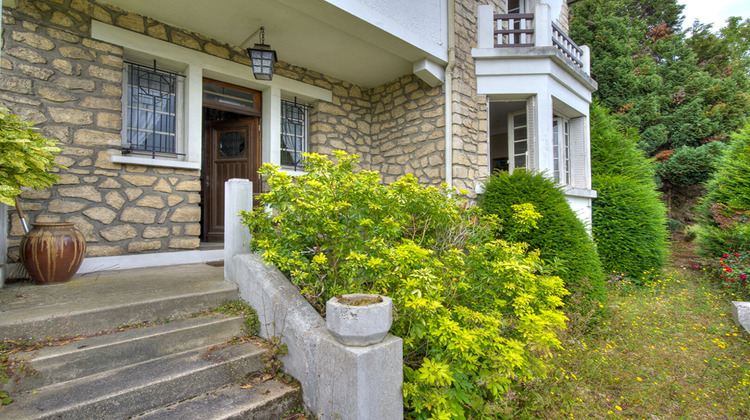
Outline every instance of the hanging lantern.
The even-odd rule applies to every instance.
[[[260,29],[260,44],[255,44],[253,48],[246,48],[252,62],[252,66],[255,79],[260,80],[272,80],[274,70],[274,66],[277,61],[276,52],[271,49],[270,45],[265,44],[264,29],[262,26]]]

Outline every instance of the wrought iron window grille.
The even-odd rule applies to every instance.
[[[281,102],[281,165],[285,167],[293,168],[293,170],[304,170],[304,167],[302,154],[307,152],[308,146],[308,118],[310,106],[297,103],[296,96],[294,102],[283,100]]]
[[[184,153],[177,153],[177,143],[180,106],[179,105],[178,78],[185,77],[181,74],[158,69],[154,59],[153,67],[126,61],[127,71],[126,93],[127,97],[125,138],[127,143],[122,147],[122,154],[150,154],[152,158],[184,156]]]

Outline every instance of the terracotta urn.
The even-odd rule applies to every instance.
[[[56,223],[32,223],[33,228],[22,238],[20,245],[21,259],[26,269],[32,278],[39,283],[46,284],[65,282],[71,278],[78,270],[83,260],[86,250],[86,243],[84,237],[74,226],[73,222],[58,222]]]
[[[392,326],[392,299],[387,297],[375,294],[350,294],[331,298],[326,305],[326,326],[335,339],[344,345],[361,347],[381,343]]]

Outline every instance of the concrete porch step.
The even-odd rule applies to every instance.
[[[231,420],[248,419],[271,420],[281,419],[289,415],[290,411],[302,405],[302,397],[301,388],[297,385],[289,385],[276,380],[271,380],[258,384],[254,384],[252,388],[244,389],[236,384],[227,386],[194,398],[152,411],[136,418],[140,420],[197,419],[208,420]]]
[[[10,381],[2,388],[12,393],[22,392],[102,372],[193,349],[225,343],[231,337],[239,335],[242,329],[243,318],[214,314],[205,316],[190,318],[145,328],[138,328],[122,332],[93,337],[59,346],[42,348],[36,351],[13,354],[11,360],[24,361],[38,373],[24,377],[17,381]]]
[[[238,298],[236,287],[223,281],[223,268],[210,266],[206,264],[191,264],[187,265],[91,273],[75,276],[70,282],[54,285],[12,284],[0,289],[0,338],[21,339],[83,335],[114,329],[120,325],[187,316]]]
[[[250,373],[262,371],[263,365],[261,358],[266,352],[260,341],[255,340],[217,350],[202,348],[167,356],[128,366],[40,388],[35,391],[18,394],[14,403],[2,408],[2,418],[27,419],[74,419],[97,418],[117,419],[130,417],[161,407],[198,396],[224,386]]]

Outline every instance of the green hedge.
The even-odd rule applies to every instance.
[[[479,198],[480,205],[486,212],[497,215],[504,223],[503,237],[527,243],[533,249],[539,250],[542,259],[551,262],[557,260],[562,264],[558,273],[572,294],[584,294],[584,306],[592,305],[596,301],[602,302],[605,298],[605,285],[601,265],[593,243],[584,226],[570,207],[561,189],[550,179],[541,174],[516,169],[512,174],[500,171],[496,172],[490,177],[485,186],[485,191]],[[518,228],[511,222],[514,211],[512,206],[530,202],[542,216],[537,222],[539,228],[528,232]],[[585,308],[570,308],[574,311]]]
[[[599,196],[593,201],[592,216],[592,231],[605,272],[626,274],[631,281],[640,282],[650,277],[651,272],[658,272],[665,264],[668,251],[668,235],[666,225],[666,207],[660,199],[656,186],[654,163],[637,147],[638,137],[634,131],[625,129],[605,108],[596,103],[591,107],[592,185]]]

